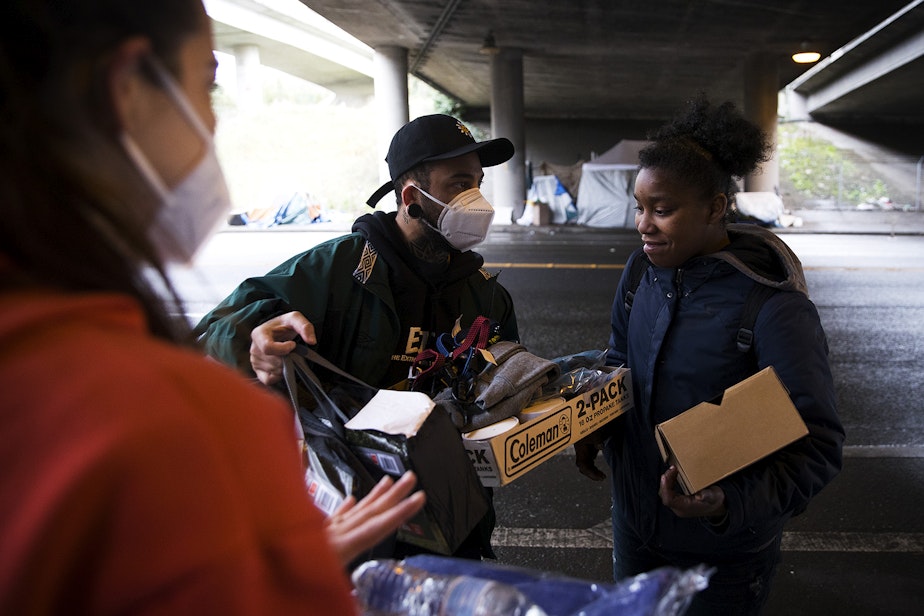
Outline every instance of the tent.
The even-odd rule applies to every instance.
[[[735,205],[740,222],[751,222],[768,227],[777,226],[784,212],[783,200],[775,192],[738,192],[735,198]]]
[[[604,153],[582,165],[577,201],[577,224],[595,227],[634,228],[634,184],[638,163],[638,152],[650,142],[642,140],[622,140]]]

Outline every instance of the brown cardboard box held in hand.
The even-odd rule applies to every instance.
[[[656,426],[656,438],[663,459],[678,468],[678,481],[685,494],[692,494],[773,453],[807,434],[807,428],[772,366],[767,368],[728,388],[720,401],[700,403],[677,416]]]

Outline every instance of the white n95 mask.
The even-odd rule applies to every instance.
[[[469,189],[460,193],[448,204],[437,199],[419,187],[414,186],[430,199],[444,208],[437,221],[437,229],[440,233],[452,246],[461,251],[468,250],[480,243],[485,239],[496,212],[477,187]]]
[[[128,155],[160,199],[161,206],[149,231],[149,235],[164,262],[188,263],[215,228],[225,217],[231,208],[230,195],[216,154],[213,137],[174,78],[152,57],[148,61],[158,75],[167,94],[204,143],[205,154],[193,170],[171,190],[167,186],[149,160],[129,135],[122,133],[121,140]]]

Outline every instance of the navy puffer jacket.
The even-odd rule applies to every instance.
[[[679,552],[720,554],[754,550],[766,545],[781,533],[786,520],[805,509],[810,499],[835,477],[841,467],[844,432],[837,413],[826,338],[815,307],[808,297],[801,263],[774,233],[751,225],[729,225],[730,245],[720,252],[693,259],[676,269],[648,268],[636,292],[630,313],[625,309],[626,275],[619,284],[611,316],[612,331],[607,360],[608,365],[626,365],[631,369],[635,406],[606,442],[605,453],[612,470],[615,527],[634,534],[653,547]],[[772,365],[787,388],[810,433],[786,448],[718,483],[725,493],[729,522],[718,528],[702,518],[681,519],[661,504],[658,496],[659,478],[665,469],[654,436],[656,425],[703,401],[714,399],[730,386],[766,367]],[[764,284],[779,289],[762,306],[754,327],[755,338],[750,353],[741,353],[735,344],[746,296],[754,284]],[[631,256],[625,272],[641,254],[640,249]]]

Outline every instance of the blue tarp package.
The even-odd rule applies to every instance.
[[[394,592],[395,584],[393,578],[387,586],[369,584],[370,578],[384,574],[394,576],[394,572],[414,572],[418,579],[423,574],[428,581],[469,579],[486,580],[512,588],[527,600],[520,603],[528,607],[515,611],[518,616],[599,616],[617,614],[621,616],[680,616],[685,613],[694,595],[707,587],[711,570],[702,565],[685,570],[665,567],[614,583],[603,584],[530,569],[434,555],[416,555],[401,561],[370,561],[357,568],[353,576],[357,596],[366,616],[388,616],[392,614],[408,616],[427,616],[443,612],[434,607],[439,601],[422,601],[420,596],[401,597],[396,604],[402,607],[393,611],[383,610],[383,597],[369,596],[373,593]],[[408,594],[418,595],[424,589],[453,587],[449,584],[416,583],[406,585]],[[501,612],[489,611],[478,614],[501,616]],[[513,616],[508,607],[502,616]]]

